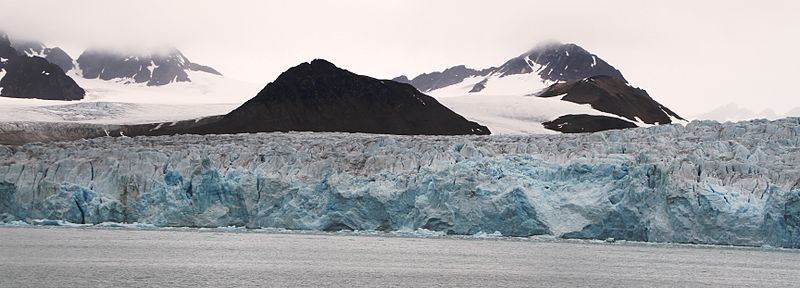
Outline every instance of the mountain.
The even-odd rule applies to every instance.
[[[462,65],[449,68],[441,72],[433,72],[419,75],[413,79],[409,79],[405,76],[402,76],[392,79],[393,81],[410,84],[422,92],[428,92],[462,82],[465,79],[469,77],[486,76],[497,68],[489,68],[481,70],[476,70],[468,68]]]
[[[179,49],[170,48],[163,51],[146,53],[119,52],[106,49],[90,48],[80,55],[77,61],[82,72],[82,76],[87,79],[115,80],[126,84],[135,83],[145,83],[149,86],[161,86],[177,82],[191,82],[188,72],[193,71],[202,72],[217,75],[223,74],[210,67],[191,62]]]
[[[74,59],[65,52],[65,51],[58,47],[48,48],[43,43],[35,41],[16,41],[11,41],[11,46],[18,52],[30,57],[37,56],[45,59],[49,62],[58,65],[64,72],[68,72],[74,68]]]
[[[564,115],[552,121],[542,123],[546,128],[563,132],[593,132],[605,130],[610,127],[616,129],[639,127],[633,121],[651,125],[660,124],[669,124],[676,120],[686,120],[651,98],[646,91],[630,86],[622,80],[611,76],[602,75],[586,78],[581,80],[557,83],[539,92],[534,96],[547,98],[561,96],[561,100],[581,104],[587,104],[599,111],[621,116],[630,122],[615,117],[582,115]]]
[[[92,79],[83,78],[83,68],[92,72],[87,63],[82,67],[65,53],[63,64],[58,64],[56,60],[62,49],[50,48],[38,41],[22,41],[12,38],[0,46],[0,61],[0,80],[6,76],[7,69],[3,68],[11,58],[22,57],[10,66],[17,67],[6,79],[0,89],[0,99],[0,122],[59,122],[125,125],[178,121],[227,114],[260,91],[263,85],[240,81],[222,76],[214,69],[190,61],[178,51],[162,50],[155,58],[170,58],[169,62],[180,63],[171,69],[166,64],[156,73],[155,78],[148,74],[146,82],[137,84],[130,78],[113,78],[104,80],[99,77]],[[155,84],[168,82],[160,78],[169,78],[170,71],[181,70],[191,82],[182,82],[159,86],[147,86],[148,82]],[[13,98],[36,98],[46,100],[81,100],[68,102],[60,101],[22,101]],[[64,78],[58,70],[70,69]],[[110,73],[115,70],[109,67],[104,73]],[[125,86],[126,82],[136,84]],[[25,66],[25,70],[16,69]]]
[[[461,65],[452,67],[440,72],[425,73],[410,79],[405,76],[396,77],[395,81],[411,84],[421,91],[426,92],[438,91],[449,95],[458,94],[485,94],[489,95],[504,94],[531,94],[556,82],[578,80],[597,75],[608,75],[627,82],[621,72],[599,57],[574,44],[547,43],[541,45],[507,61],[500,66],[481,69],[472,69]]]
[[[597,75],[607,75],[626,81],[621,72],[597,56],[589,52],[576,44],[570,44],[548,43],[535,48],[519,56],[509,60],[498,68],[493,74],[499,77],[504,77],[512,75],[527,74],[536,73],[542,80],[554,82],[577,80]]]
[[[257,95],[227,114],[191,119],[141,124],[130,124],[105,121],[97,121],[91,118],[120,115],[129,115],[129,110],[149,110],[162,111],[164,105],[146,106],[129,103],[88,102],[71,105],[48,106],[44,108],[66,118],[56,123],[46,123],[39,121],[13,121],[0,126],[0,144],[19,145],[34,142],[68,141],[107,136],[151,136],[185,134],[235,134],[239,133],[305,131],[314,132],[348,132],[411,135],[488,135],[491,131],[486,127],[467,120],[441,104],[437,100],[418,91],[411,85],[359,75],[337,67],[332,63],[318,59],[289,69],[261,90]],[[183,113],[198,107],[180,107],[168,113]]]
[[[716,108],[708,112],[696,115],[693,118],[700,120],[712,120],[722,122],[735,122],[756,119],[766,119],[773,120],[788,117],[795,117],[800,116],[800,107],[797,107],[784,114],[779,114],[771,109],[766,109],[759,112],[755,112],[746,107],[741,107],[735,103],[732,102]]]
[[[353,132],[392,134],[454,135],[467,134],[487,135],[491,132],[485,127],[467,120],[442,105],[433,98],[418,91],[413,86],[388,80],[380,80],[356,74],[340,68],[325,60],[318,59],[308,63],[303,63],[284,72],[273,82],[268,84],[261,92],[238,108],[225,116],[219,121],[192,131],[198,133],[229,133],[282,131]]]
[[[0,33],[0,96],[16,98],[33,98],[49,100],[78,100],[84,97],[85,91],[56,64],[50,63],[47,59],[36,56],[29,56],[14,49],[7,35]]]
[[[536,47],[503,63],[495,68],[471,69],[464,66],[457,66],[443,71],[423,74],[410,80],[406,76],[397,77],[398,81],[409,83],[435,97],[447,107],[471,120],[486,124],[494,133],[507,134],[521,134],[563,132],[593,132],[611,129],[619,129],[671,123],[682,118],[654,100],[643,90],[631,87],[620,71],[596,55],[575,44],[547,43]],[[550,96],[555,90],[565,91],[556,95],[569,94],[566,98]]]

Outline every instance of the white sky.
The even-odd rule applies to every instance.
[[[699,114],[730,102],[756,110],[771,108],[780,114],[800,105],[800,93],[795,87],[800,75],[800,16],[800,1],[764,0],[760,1],[612,0],[484,1],[447,0],[381,1],[372,0],[290,1],[148,0],[126,1],[90,0],[74,1],[0,0],[4,16],[0,18],[0,27],[13,37],[35,38],[51,46],[62,46],[75,58],[90,44],[115,45],[140,45],[173,44],[193,61],[214,67],[233,78],[266,84],[290,67],[315,58],[323,58],[354,72],[380,78],[391,78],[403,74],[412,76],[461,64],[478,69],[498,65],[548,39],[575,43],[598,55],[619,69],[633,85],[646,89],[654,98],[683,115]]]

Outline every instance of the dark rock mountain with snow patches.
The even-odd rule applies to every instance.
[[[178,49],[170,48],[163,51],[148,53],[137,53],[119,52],[106,49],[91,48],[85,51],[77,60],[83,77],[89,79],[113,80],[125,83],[145,83],[149,86],[161,86],[177,82],[192,82],[188,71],[195,71],[219,75],[223,75],[213,68],[192,62]]]
[[[457,135],[468,134],[487,135],[491,132],[484,126],[469,121],[442,105],[435,99],[420,92],[411,85],[359,75],[337,67],[328,61],[318,59],[308,63],[303,63],[284,72],[273,82],[268,84],[258,95],[223,117],[220,121],[196,129],[191,132],[204,133],[231,133],[288,131],[341,132],[353,132],[412,135]]]
[[[492,67],[478,70],[469,68],[462,65],[452,67],[440,72],[425,73],[410,79],[406,76],[396,77],[394,81],[411,84],[424,93],[460,83],[470,77],[486,77],[470,88],[468,93],[474,93],[482,91],[493,77],[504,77],[512,75],[530,74],[542,83],[549,82],[570,81],[577,80],[597,75],[607,75],[621,79],[627,82],[621,72],[599,57],[574,44],[568,44],[548,43],[535,48],[509,60],[497,67]]]
[[[10,44],[15,50],[24,55],[31,57],[37,56],[45,59],[49,62],[59,66],[65,73],[75,68],[74,59],[62,49],[58,47],[48,47],[41,42],[35,41],[23,41],[15,40]]]
[[[618,78],[604,75],[587,77],[581,80],[557,83],[535,95],[539,97],[551,97],[562,96],[561,100],[581,104],[588,104],[597,110],[621,116],[632,121],[639,121],[649,124],[664,124],[671,123],[673,119],[685,120],[683,118],[650,97],[646,91],[629,85]]]
[[[685,120],[668,108],[651,98],[646,91],[629,85],[622,80],[611,76],[602,75],[589,77],[581,80],[557,83],[536,94],[539,97],[561,97],[561,100],[581,104],[587,104],[596,110],[620,116],[625,119],[604,116],[568,114],[542,124],[549,129],[564,132],[593,132],[611,129],[632,128],[638,127],[632,122],[642,122],[649,125],[666,124],[672,123],[676,120]]]
[[[0,144],[19,145],[32,142],[66,141],[107,136],[155,136],[185,134],[225,134],[302,131],[309,132],[342,132],[411,135],[487,135],[491,133],[487,127],[468,120],[444,106],[435,99],[420,92],[411,85],[359,75],[337,67],[328,61],[318,59],[288,69],[250,100],[228,114],[184,121],[130,125],[112,125],[64,123],[57,131],[28,129],[13,129],[5,134],[0,130]]]
[[[485,76],[497,69],[493,67],[481,70],[477,70],[468,68],[463,65],[459,65],[446,69],[441,72],[434,72],[422,74],[409,80],[406,76],[402,76],[392,79],[393,81],[410,84],[422,92],[427,92],[459,83],[468,77]]]
[[[458,66],[443,71],[423,74],[410,80],[406,76],[397,77],[397,81],[406,82],[435,97],[449,96],[442,102],[469,119],[491,121],[490,129],[494,129],[493,125],[507,130],[524,131],[519,127],[521,119],[535,119],[528,122],[533,125],[561,132],[590,132],[671,123],[682,118],[650,97],[646,91],[630,86],[620,71],[596,55],[575,44],[548,43],[537,47],[507,61],[498,67],[479,70]],[[519,97],[536,97],[553,98],[552,101],[528,101]],[[589,104],[591,108],[559,104],[551,102],[564,101],[582,105]],[[474,105],[482,105],[483,109],[474,109]],[[526,102],[530,102],[531,107],[524,107]],[[484,97],[483,101],[474,97]]]
[[[29,56],[26,51],[18,51],[13,48],[7,35],[0,33],[0,96],[18,98],[33,98],[49,100],[81,100],[85,95],[85,91],[73,79],[66,75],[64,71],[59,65],[51,63],[45,58],[37,56]]]
[[[512,75],[536,73],[542,80],[556,82],[577,80],[598,75],[606,75],[626,81],[621,72],[596,55],[591,53],[579,46],[574,44],[565,44],[549,43],[533,49],[519,56],[509,60],[494,71],[493,73],[501,77]]]

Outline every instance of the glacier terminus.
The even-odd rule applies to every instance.
[[[107,137],[69,142],[37,143],[20,146],[0,146],[0,222],[48,219],[90,224],[106,222],[145,223],[160,226],[276,228],[331,231],[347,230],[394,231],[423,229],[461,235],[498,232],[505,236],[551,235],[562,238],[599,239],[800,248],[800,117],[774,121],[758,120],[736,123],[706,121],[586,134],[512,136],[402,136],[337,133],[270,133],[223,135],[186,135],[151,137]]]

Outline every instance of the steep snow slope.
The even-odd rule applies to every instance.
[[[84,100],[68,102],[27,99],[0,98],[0,122],[30,121],[95,123],[110,124],[132,124],[182,120],[229,113],[261,90],[259,85],[235,80],[221,76],[200,72],[187,72],[194,82],[173,83],[165,86],[151,87],[143,83],[137,84],[124,84],[113,81],[107,81],[96,79],[85,79],[79,75],[80,71],[73,71],[68,74],[82,87],[87,91]]]
[[[141,222],[164,226],[236,226],[323,230],[357,229],[387,231],[425,229],[463,235],[496,231],[511,236],[550,234],[567,238],[622,239],[646,241],[800,247],[800,117],[771,122],[759,121],[740,123],[693,122],[686,126],[673,125],[576,135],[428,137],[322,133],[291,133],[119,138],[108,138],[49,144],[31,144],[19,147],[0,146],[0,216],[3,220],[50,218],[80,223],[119,222]]]

